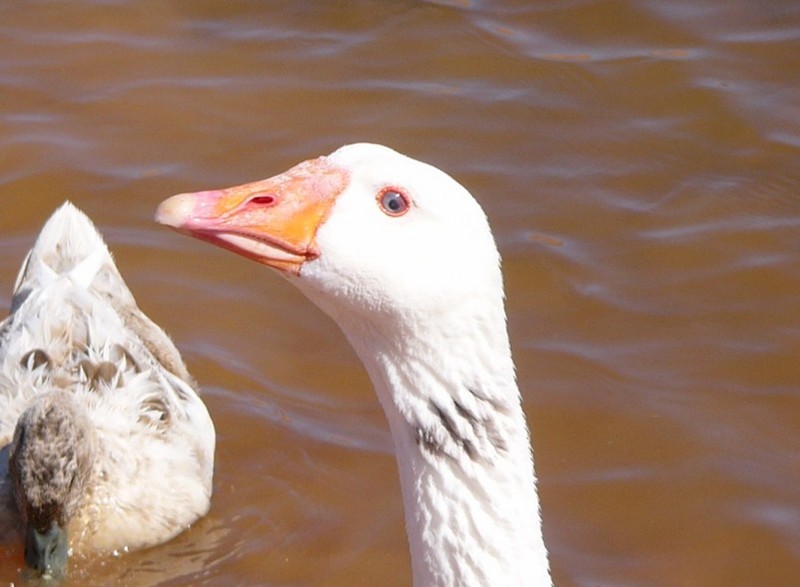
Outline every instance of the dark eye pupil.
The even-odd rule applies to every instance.
[[[383,194],[381,203],[386,211],[393,213],[403,212],[407,208],[407,203],[401,194],[396,191],[388,191]]]

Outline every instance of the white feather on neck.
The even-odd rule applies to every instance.
[[[551,585],[546,549],[543,542],[530,443],[510,353],[502,300],[472,298],[455,307],[439,308],[433,321],[409,311],[394,319],[375,320],[375,315],[354,313],[303,287],[308,296],[336,320],[366,367],[390,425],[397,457],[416,586]]]

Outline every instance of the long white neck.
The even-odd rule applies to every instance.
[[[453,311],[443,310],[428,322],[411,316],[389,324],[378,324],[330,309],[367,368],[390,425],[396,449],[415,581],[416,587],[490,585],[543,587],[551,585],[547,555],[543,541],[529,436],[516,384],[501,301],[488,307],[476,299],[471,309],[469,300]]]

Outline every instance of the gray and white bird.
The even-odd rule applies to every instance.
[[[23,264],[15,285],[9,316],[0,324],[0,443],[4,467],[0,468],[0,532],[17,534],[24,541],[26,563],[46,576],[63,576],[69,555],[142,548],[170,540],[207,512],[210,506],[216,430],[177,349],[162,329],[141,312],[116,267],[106,246],[90,219],[70,203],[63,204],[48,220]]]

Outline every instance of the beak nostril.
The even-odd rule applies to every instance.
[[[270,195],[260,195],[252,198],[249,201],[250,204],[263,205],[269,205],[273,204],[276,200],[274,196]]]

